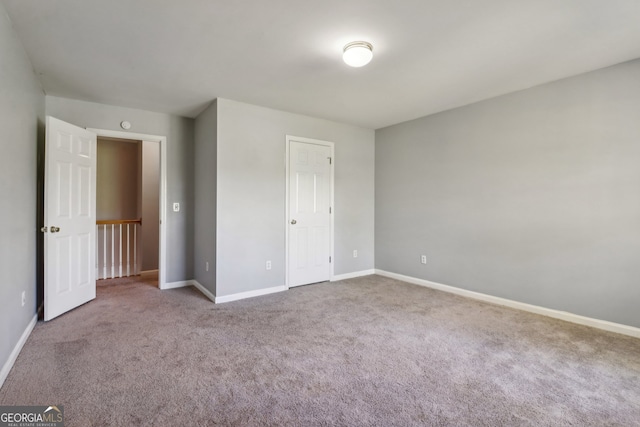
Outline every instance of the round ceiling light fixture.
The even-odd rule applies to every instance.
[[[354,41],[344,46],[343,53],[343,59],[346,64],[353,67],[361,67],[369,63],[374,55],[372,54],[373,47],[370,43],[362,41]]]

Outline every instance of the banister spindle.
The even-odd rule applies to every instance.
[[[121,277],[124,277],[125,269],[127,277],[140,274],[141,269],[138,264],[141,258],[138,253],[139,246],[137,239],[140,234],[137,227],[141,224],[141,219],[136,219],[132,220],[100,220],[96,222],[96,277],[101,279]],[[126,268],[124,265],[125,259],[123,242],[126,237]],[[107,242],[110,236],[111,242],[110,251]],[[100,248],[102,248],[102,257],[98,256]],[[126,225],[126,230],[123,229],[123,225]],[[119,227],[116,233],[116,225]],[[133,224],[133,232],[130,230]],[[109,269],[109,261],[111,265]],[[108,229],[110,226],[110,233]]]
[[[122,265],[123,260],[122,257],[122,247],[123,249],[122,242],[122,224],[119,224],[119,272],[118,277],[122,277],[123,268]]]
[[[127,277],[131,276],[130,275],[130,224],[127,224]]]
[[[110,278],[114,278],[115,276],[115,228],[114,224],[111,224],[111,274]]]
[[[107,226],[103,224],[103,278],[107,278],[107,236],[106,232]]]

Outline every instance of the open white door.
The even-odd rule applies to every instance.
[[[288,141],[288,211],[288,283],[289,287],[331,280],[332,233],[331,220],[332,198],[332,144],[327,142],[291,137]]]
[[[95,244],[96,212],[95,201],[97,146],[96,134],[47,115],[46,122],[44,215],[44,294],[44,319],[48,321],[70,310],[95,298],[96,294],[95,267]]]

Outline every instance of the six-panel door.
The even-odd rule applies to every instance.
[[[331,150],[329,146],[291,140],[289,148],[289,233],[289,287],[330,280],[331,230]]]
[[[51,117],[47,117],[46,129],[45,176],[44,248],[45,270],[45,307],[44,314],[45,320],[50,320],[94,298],[96,294],[95,269],[95,244],[96,212],[95,201],[97,146],[95,134],[86,130]]]

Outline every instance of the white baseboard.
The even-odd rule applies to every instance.
[[[159,274],[159,270],[157,269],[153,269],[155,270],[148,270],[142,271],[140,272],[140,276],[146,276],[155,275]]]
[[[244,292],[218,297],[214,295],[211,291],[206,288],[196,280],[191,280],[187,281],[167,283],[168,287],[162,289],[168,289],[186,286],[193,286],[209,299],[216,303],[222,303],[234,301],[279,292],[287,290],[286,286],[280,286]]]
[[[365,270],[342,274],[333,276],[330,281],[337,281],[360,277],[370,275],[376,274],[376,270],[375,269],[371,269],[369,270]]]
[[[547,308],[489,295],[442,284],[386,271],[375,269],[376,274],[406,282],[474,299],[538,314],[574,323],[634,337],[640,338],[640,328],[587,317],[567,312]]]
[[[23,332],[19,340],[16,344],[8,359],[3,366],[0,372],[0,387],[2,387],[20,352],[34,328],[37,322],[37,313],[29,323],[26,328]]]
[[[212,293],[206,288],[201,284],[195,280],[191,280],[191,284],[210,300],[215,303],[216,302],[216,298],[214,294]]]
[[[183,281],[169,282],[165,283],[161,288],[163,290],[173,289],[178,288],[190,286],[193,284],[192,281],[188,280],[187,281]]]
[[[234,301],[247,298],[255,297],[283,291],[287,290],[287,286],[278,286],[274,287],[256,290],[227,295],[225,296],[215,297],[215,303],[222,303]]]

